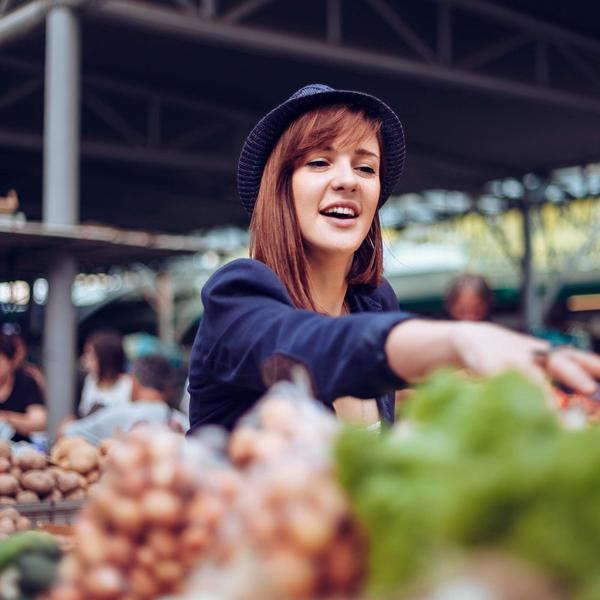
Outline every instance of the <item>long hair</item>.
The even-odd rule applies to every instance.
[[[295,307],[319,311],[310,291],[307,256],[295,209],[292,191],[292,175],[299,163],[313,150],[329,146],[336,140],[341,150],[347,148],[374,134],[378,140],[381,154],[380,179],[385,175],[385,159],[380,131],[381,123],[378,119],[368,116],[363,110],[345,105],[332,105],[307,112],[294,121],[280,137],[265,166],[250,226],[250,256],[264,263],[273,270],[284,284]],[[347,277],[348,286],[374,288],[381,283],[383,248],[379,217],[376,213],[366,238],[355,253]]]
[[[92,348],[97,357],[99,369],[98,378],[99,381],[114,381],[124,372],[125,362],[125,356],[121,334],[117,331],[112,329],[103,329],[93,333],[86,341]]]

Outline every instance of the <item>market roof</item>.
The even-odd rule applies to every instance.
[[[81,220],[111,223],[122,227],[158,229],[179,232],[225,223],[247,223],[235,189],[236,160],[244,138],[258,117],[307,82],[324,82],[339,88],[364,90],[382,97],[398,112],[406,127],[408,150],[406,170],[396,192],[441,188],[476,191],[490,179],[600,160],[600,21],[597,4],[581,0],[562,3],[527,0],[424,0],[417,2],[318,0],[107,0],[83,3],[83,55]],[[44,30],[41,26],[26,36],[1,47],[0,75],[5,93],[0,98],[0,195],[10,187],[16,187],[29,219],[41,219]],[[46,0],[11,0],[0,4],[14,11]]]
[[[94,225],[64,226],[51,226],[37,222],[20,223],[1,220],[0,225],[0,280],[23,279],[31,279],[47,275],[57,253],[68,252],[77,257],[78,263],[82,271],[92,271],[116,265],[126,266],[131,263],[158,263],[169,257],[196,252],[205,249],[205,245],[198,237],[162,234],[153,234],[142,231],[134,231]]]

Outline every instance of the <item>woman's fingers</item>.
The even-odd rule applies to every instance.
[[[600,379],[600,355],[578,350],[572,350],[574,359],[591,375],[596,379]]]
[[[554,379],[564,384],[585,395],[591,395],[597,390],[598,385],[594,377],[597,372],[598,363],[590,358],[596,357],[570,349],[554,351],[549,357],[547,363],[547,372]],[[585,358],[582,360],[581,355]]]

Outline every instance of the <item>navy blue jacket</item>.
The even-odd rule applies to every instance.
[[[391,371],[387,363],[384,346],[388,333],[395,325],[412,316],[398,311],[397,301],[390,284],[386,280],[376,289],[366,293],[348,292],[346,299],[351,315],[333,317],[295,308],[282,282],[270,268],[257,260],[239,259],[227,264],[212,275],[201,292],[205,312],[192,349],[189,379],[191,431],[204,424],[218,424],[230,429],[276,379],[284,378],[291,365],[299,363],[306,367],[311,377],[315,397],[331,408],[335,399],[347,395],[363,398],[376,398],[380,416],[391,423],[394,416],[394,390],[404,387],[404,382]]]

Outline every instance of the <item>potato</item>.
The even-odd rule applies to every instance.
[[[239,427],[231,433],[229,444],[229,454],[232,461],[239,466],[244,466],[254,458],[257,439],[260,437],[260,432],[253,428],[247,427]]]
[[[16,518],[15,524],[17,531],[24,531],[28,530],[32,528],[32,524],[31,520],[27,517],[23,516],[19,516],[17,520]]]
[[[22,471],[33,470],[42,470],[46,468],[47,464],[47,460],[44,454],[34,450],[29,450],[19,454],[16,458],[16,464]]]
[[[57,466],[51,465],[45,471],[54,477],[56,482],[57,482],[57,480],[58,476],[64,472],[64,470]]]
[[[22,473],[20,480],[21,485],[24,489],[33,491],[42,496],[50,493],[54,488],[55,483],[53,478],[50,474],[40,470],[30,470]]]
[[[98,453],[94,446],[87,444],[85,445],[81,444],[70,450],[67,456],[71,469],[85,475],[90,471],[97,467],[98,461]]]
[[[127,535],[121,534],[112,534],[106,540],[108,548],[108,559],[111,563],[121,567],[127,568],[133,560],[134,556],[134,548],[133,543]]]
[[[54,488],[46,498],[46,500],[55,501],[60,501],[64,499],[64,495],[63,494],[58,488]]]
[[[130,571],[128,579],[129,587],[134,597],[141,599],[150,599],[158,597],[161,591],[160,586],[149,572],[145,569],[137,567]]]
[[[20,514],[16,508],[12,507],[6,507],[1,509],[0,510],[0,518],[9,518],[14,521],[15,520],[17,520],[20,516]]]
[[[16,503],[16,501],[14,497],[6,496],[0,496],[0,505],[11,505]]]
[[[178,553],[179,539],[174,535],[172,531],[166,528],[152,528],[147,535],[147,543],[157,556],[161,558],[172,558],[176,557]]]
[[[10,535],[16,531],[15,523],[12,518],[6,517],[2,517],[0,520],[0,532],[5,533]]]
[[[10,474],[19,479],[22,473],[22,470],[17,466],[12,466],[10,470]]]
[[[100,471],[96,469],[90,471],[85,477],[88,483],[90,484],[95,483],[99,480],[100,476]]]
[[[95,500],[101,504],[101,508],[111,524],[119,531],[127,533],[131,535],[137,535],[141,530],[144,524],[144,517],[139,503],[131,499],[106,490],[100,489],[100,493]]]
[[[140,508],[143,516],[151,524],[168,527],[176,526],[182,518],[182,507],[181,502],[175,494],[161,489],[151,489],[144,494],[141,499]]]
[[[16,496],[16,500],[18,503],[22,503],[39,502],[40,500],[39,496],[34,492],[30,490],[23,490],[18,492]]]
[[[9,474],[0,474],[0,496],[14,496],[19,490],[19,482],[13,475]]]
[[[0,456],[0,473],[10,473],[12,466],[12,464],[9,458],[4,457]]]
[[[156,563],[155,564],[152,570],[155,579],[163,585],[172,586],[181,580],[185,574],[184,567],[177,559],[173,559],[169,560],[161,560]]]
[[[10,443],[4,440],[0,440],[0,457],[2,457],[10,460],[12,455],[11,447]]]
[[[274,588],[274,597],[281,598],[310,598],[315,597],[317,582],[317,573],[316,566],[306,557],[288,550],[280,548],[264,561],[266,579]]]
[[[88,518],[84,519],[85,513],[82,513],[82,517],[75,527],[74,536],[78,558],[86,564],[91,566],[100,565],[109,560],[109,554],[110,550],[106,533],[95,523]]]
[[[59,471],[55,476],[56,484],[58,489],[63,493],[67,493],[80,488],[80,476],[77,472],[71,471]]]
[[[84,438],[75,436],[76,437],[65,437],[60,439],[54,446],[51,451],[50,455],[52,463],[58,463],[62,460],[67,458],[68,453],[71,449],[83,444],[83,445],[87,445],[88,443]]]
[[[65,494],[64,495],[64,499],[67,500],[82,500],[86,498],[86,494],[85,490],[79,488]]]

